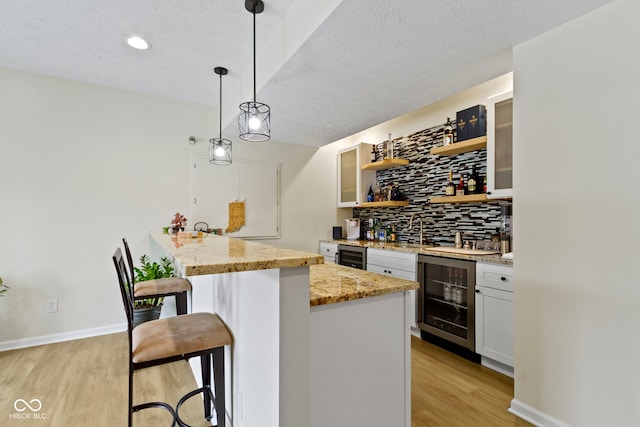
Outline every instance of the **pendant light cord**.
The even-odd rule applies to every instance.
[[[220,93],[219,98],[220,96],[219,109],[219,140],[222,140],[221,134],[222,114],[222,74],[220,74]]]
[[[252,13],[253,17],[253,71],[254,77],[253,75],[254,85],[254,102],[256,102],[256,12],[255,10],[257,6],[255,5]]]

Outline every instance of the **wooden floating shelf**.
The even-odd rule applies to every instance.
[[[354,208],[360,208],[381,207],[397,207],[408,206],[410,202],[406,201],[383,201],[381,202],[365,202],[358,206],[354,206]]]
[[[410,160],[398,158],[393,159],[387,159],[367,164],[362,166],[361,170],[374,170],[374,171],[387,169],[397,167],[408,165]]]
[[[445,146],[441,146],[435,147],[431,149],[431,154],[436,155],[440,155],[447,156],[454,155],[486,148],[487,138],[485,135],[480,137],[455,143]]]
[[[484,202],[488,202],[487,194],[471,194],[469,195],[460,196],[456,196],[434,197],[430,198],[430,203],[463,203]]]

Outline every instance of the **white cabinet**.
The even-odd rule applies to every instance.
[[[389,250],[370,248],[367,251],[367,271],[409,280],[417,281],[417,255],[415,254]],[[411,327],[417,328],[417,311],[416,294],[417,290],[409,290],[410,306],[415,309],[411,316],[410,323]]]
[[[338,244],[330,242],[320,242],[320,254],[324,256],[324,263],[337,263],[338,249]]]
[[[371,170],[362,170],[362,166],[371,163],[371,151],[374,145],[361,143],[360,144],[344,149],[338,151],[337,158],[337,171],[338,175],[337,179],[338,193],[337,207],[341,208],[346,207],[354,207],[359,206],[366,201],[366,194],[370,184],[375,184],[375,171]]]
[[[487,198],[513,198],[513,162],[512,158],[513,136],[513,92],[509,91],[489,98],[487,104]]]
[[[514,355],[514,294],[512,266],[483,263],[476,263],[475,325],[476,329],[476,352],[482,356],[482,364],[488,367],[513,377]]]

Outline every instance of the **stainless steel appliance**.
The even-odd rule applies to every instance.
[[[418,327],[423,331],[475,352],[475,329],[474,325],[475,317],[474,293],[475,283],[475,262],[448,258],[423,255],[418,255],[418,278],[420,286],[418,298]]]
[[[351,267],[365,270],[367,265],[366,260],[366,248],[362,247],[353,246],[340,244],[338,247],[338,260],[339,264]]]

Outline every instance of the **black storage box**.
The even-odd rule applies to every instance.
[[[486,135],[486,107],[483,105],[478,105],[456,112],[456,126],[457,142],[475,138]]]

